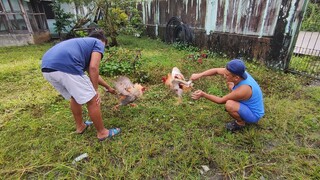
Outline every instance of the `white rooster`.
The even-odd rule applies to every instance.
[[[135,106],[135,104],[133,102],[137,99],[142,96],[145,90],[145,87],[137,83],[133,84],[128,77],[122,76],[121,76],[117,78],[115,82],[115,88],[118,93],[120,102],[114,108],[114,109],[119,110],[119,106],[130,104],[132,105],[130,106]]]
[[[162,82],[172,90],[178,97],[178,103],[179,105],[182,101],[182,94],[191,90],[193,85],[192,81],[186,81],[183,75],[180,70],[176,67],[174,67],[171,73],[168,73],[168,75],[162,78]]]

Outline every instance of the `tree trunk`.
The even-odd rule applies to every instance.
[[[111,36],[111,41],[110,46],[113,47],[114,46],[118,46],[118,44],[116,36]]]

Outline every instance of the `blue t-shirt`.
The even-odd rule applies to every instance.
[[[258,84],[248,72],[244,72],[247,74],[247,79],[243,80],[235,86],[233,87],[233,91],[242,85],[248,85],[251,87],[252,91],[252,96],[247,100],[239,101],[239,102],[244,104],[245,105],[252,111],[254,115],[260,119],[260,118],[264,116],[265,112],[264,111],[264,106],[263,95],[260,87]]]
[[[83,75],[88,68],[90,63],[91,57],[91,52],[99,52],[103,56],[105,46],[102,41],[96,38],[88,37],[83,38],[76,38],[63,41],[57,44],[51,48],[43,55],[42,60],[42,64],[41,68],[48,68],[76,75]]]

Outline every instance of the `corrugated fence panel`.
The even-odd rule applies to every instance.
[[[143,18],[146,25],[156,25],[165,26],[169,19],[174,16],[181,18],[183,22],[196,29],[204,29],[208,35],[211,32],[221,32],[238,34],[260,36],[258,37],[267,36],[272,36],[276,25],[279,11],[281,5],[281,1],[273,0],[146,0],[142,2]]]
[[[141,0],[141,8],[144,22],[147,26],[146,34],[152,37],[158,37],[169,42],[182,41],[190,43],[197,46],[207,48],[214,51],[227,53],[229,56],[236,57],[256,58],[268,66],[280,69],[288,69],[288,63],[290,59],[294,44],[308,0]],[[184,25],[180,25],[181,21]]]
[[[267,36],[272,36],[273,34],[280,6],[281,1],[271,0],[218,0],[218,5],[216,17],[216,27],[214,32],[224,32],[240,34],[246,35]],[[214,21],[214,19],[211,20]]]
[[[170,12],[169,5],[167,2],[168,1],[160,1],[159,4],[159,8],[164,9],[160,11],[160,21],[159,19],[160,24],[166,24],[168,20],[167,20],[166,16],[167,17]]]

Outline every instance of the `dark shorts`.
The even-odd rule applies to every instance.
[[[252,112],[247,106],[241,103],[240,102],[240,107],[238,112],[242,120],[244,120],[246,122],[250,123],[254,123],[258,122],[260,118],[259,119],[256,115],[255,116]]]

